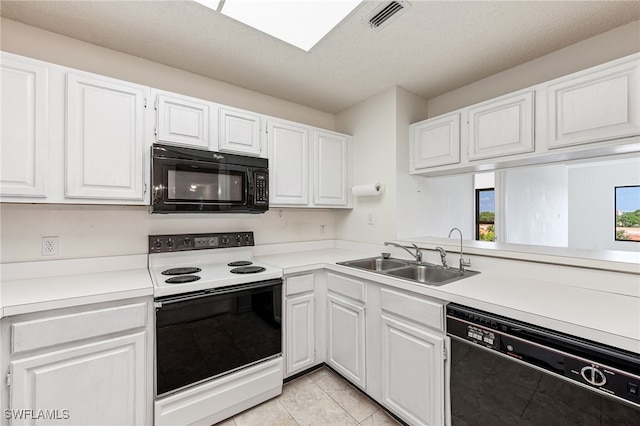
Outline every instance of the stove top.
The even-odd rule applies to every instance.
[[[247,232],[230,234],[192,234],[158,235],[149,237],[150,252],[149,257],[149,270],[154,286],[154,297],[161,297],[273,279],[282,277],[282,269],[252,259],[253,234]]]

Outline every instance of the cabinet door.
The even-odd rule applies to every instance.
[[[144,129],[145,101],[148,91],[144,87],[106,78],[100,79],[78,75],[67,74],[66,185],[65,197],[73,198],[127,200],[144,202]]]
[[[548,147],[554,148],[618,138],[640,134],[640,61],[637,54],[630,59],[626,59],[592,69],[567,79],[562,79],[548,87],[549,129]]]
[[[350,189],[348,183],[349,145],[349,139],[346,135],[342,135],[324,131],[314,130],[314,204],[319,206],[323,205],[330,206],[342,206],[346,207],[348,203],[348,192]]]
[[[156,141],[172,143],[206,149],[210,148],[210,127],[210,123],[211,109],[215,107],[209,103],[195,99],[184,97],[171,96],[163,94],[158,94],[156,102],[157,117],[156,128]]]
[[[412,125],[410,131],[411,144],[410,153],[410,168],[412,172],[422,169],[432,167],[451,164],[456,164],[460,162],[460,112],[448,114],[421,122]]]
[[[382,403],[408,423],[414,425],[444,425],[444,393],[445,389],[444,338],[384,315],[382,316]]]
[[[365,308],[330,294],[327,296],[328,302],[328,356],[327,363],[333,368],[356,385],[364,389],[366,388],[365,377]]]
[[[57,411],[51,414],[61,419],[57,423],[68,425],[136,425],[148,424],[150,420],[146,418],[148,395],[153,390],[146,387],[145,350],[145,333],[141,332],[107,340],[46,353],[14,361],[10,365],[12,377],[10,392],[10,409],[15,410],[25,409]],[[12,425],[51,424],[51,418],[43,418],[37,421],[26,418],[12,420]]]
[[[286,374],[287,376],[311,367],[315,364],[315,315],[314,308],[315,304],[314,293],[292,297],[286,299],[286,313],[287,317],[286,328]]]
[[[46,67],[16,60],[8,59],[4,54],[0,66],[1,72],[0,89],[2,118],[0,145],[2,154],[0,161],[0,195],[5,196],[45,197],[47,193],[46,189],[48,134],[47,126],[48,120],[48,72]]]
[[[309,204],[309,130],[307,126],[271,121],[267,125],[269,149],[269,162],[270,174],[269,178],[270,192],[270,205],[292,205],[305,206]]]
[[[527,92],[512,94],[471,107],[468,112],[469,117],[468,159],[473,160],[523,153],[532,152],[534,148],[533,118],[534,114],[534,94],[531,90]]]
[[[239,153],[256,156],[260,156],[261,152],[260,135],[260,116],[251,112],[227,108],[220,108],[219,112],[220,120],[220,125],[219,150],[225,152]]]

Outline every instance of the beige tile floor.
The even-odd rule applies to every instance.
[[[308,374],[285,384],[281,395],[218,424],[215,426],[266,426],[313,425],[322,426],[361,425],[365,426],[374,425],[400,425],[397,421],[390,416],[375,403],[330,369],[323,367]]]

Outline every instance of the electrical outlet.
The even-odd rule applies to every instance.
[[[320,225],[320,233],[321,237],[323,235],[325,235],[325,225]]]
[[[367,221],[369,225],[374,225],[375,223],[375,215],[371,212],[369,212],[367,216]]]
[[[52,237],[42,237],[42,256],[55,256],[59,254],[59,241],[57,235]]]

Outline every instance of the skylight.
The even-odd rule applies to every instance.
[[[308,51],[323,38],[360,4],[362,0],[228,0],[224,1],[216,0],[194,0],[200,3],[245,24],[302,49]]]

